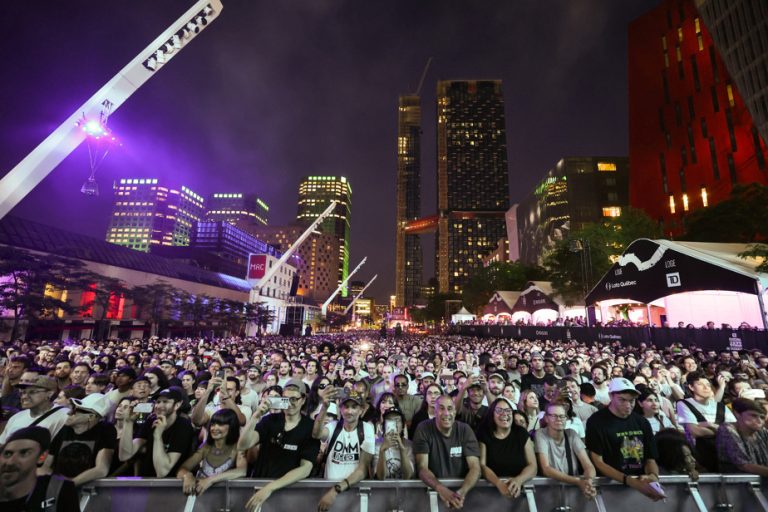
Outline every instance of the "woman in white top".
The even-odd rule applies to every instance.
[[[651,389],[640,385],[639,390],[640,394],[637,399],[635,406],[635,411],[647,419],[652,428],[654,435],[661,430],[675,427],[669,418],[661,408],[659,396]]]

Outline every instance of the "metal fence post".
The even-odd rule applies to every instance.
[[[527,501],[529,512],[538,512],[534,494],[535,490],[534,485],[530,484],[525,484],[523,490]]]
[[[358,491],[359,495],[360,503],[360,512],[368,512],[369,497],[371,490],[369,487],[360,487]]]
[[[699,491],[698,483],[694,482],[688,482],[687,487],[689,492],[692,496],[697,508],[698,508],[699,512],[708,512],[708,510]]]
[[[748,484],[751,492],[754,495],[763,511],[768,512],[768,501],[763,493],[759,482],[752,482]]]

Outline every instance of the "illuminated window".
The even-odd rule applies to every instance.
[[[695,18],[694,22],[695,26],[695,32],[696,34],[700,34],[701,32],[700,20],[699,18]]]
[[[676,212],[676,208],[674,196],[669,196],[669,202],[670,212],[671,214],[675,214]]]
[[[666,37],[664,36],[662,36],[662,46],[663,50],[667,51],[667,44]]]
[[[598,171],[605,172],[614,172],[618,169],[617,168],[615,163],[607,162],[598,162],[597,167]]]
[[[683,194],[682,199],[684,211],[688,211],[689,209],[689,205],[688,198],[687,194]]]
[[[705,187],[701,187],[701,196],[703,207],[707,207],[708,205],[708,196],[707,191]]]
[[[704,48],[702,35],[698,33],[697,37],[698,47],[699,51],[703,51]]]
[[[621,207],[616,206],[612,206],[610,207],[603,207],[602,209],[602,213],[603,217],[619,217],[621,214]]]
[[[678,28],[678,38],[679,42],[682,42],[683,40],[683,32],[682,28]]]
[[[734,96],[733,91],[732,85],[728,84],[726,88],[727,89],[727,93],[729,104],[731,107],[735,106]]]

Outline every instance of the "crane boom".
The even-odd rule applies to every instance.
[[[113,111],[123,104],[128,98],[217,17],[223,8],[221,0],[199,0],[168,28],[154,40],[57,128],[18,164],[0,180],[0,220],[6,215],[58,165],[84,141],[86,135],[77,124],[83,117],[97,119],[105,109]]]
[[[347,315],[349,311],[354,305],[356,302],[363,294],[371,284],[375,281],[378,276],[379,275],[374,275],[374,276],[366,285],[354,298],[350,304],[347,307],[344,312],[344,315]]]
[[[346,278],[341,283],[337,288],[329,297],[323,304],[321,308],[321,313],[324,317],[326,315],[328,306],[337,295],[343,288],[351,278],[363,265],[367,261],[367,257],[364,257],[363,259],[352,272],[350,272]]]

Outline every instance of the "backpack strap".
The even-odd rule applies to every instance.
[[[564,435],[565,448],[568,470],[568,476],[576,476],[574,472],[573,464],[573,460],[571,448],[570,443],[568,436],[568,429],[565,429],[563,433]]]
[[[50,409],[40,416],[33,421],[28,427],[36,426],[50,416],[63,408],[62,406],[57,406]]]
[[[717,402],[716,417],[716,418],[715,422],[719,425],[723,423],[724,423],[725,417],[725,405],[721,402]]]
[[[705,422],[706,420],[702,413],[695,407],[686,399],[681,400],[681,404],[682,403],[689,408],[692,413],[695,417],[698,423],[699,422]]]
[[[60,492],[64,484],[68,480],[58,475],[52,475],[47,486],[45,500],[41,505],[41,510],[47,512],[53,512],[57,510],[57,503]]]
[[[324,455],[321,462],[321,469],[326,463],[330,452],[336,440],[340,434],[343,427],[343,418],[340,418],[337,422],[333,432],[330,438]]]

